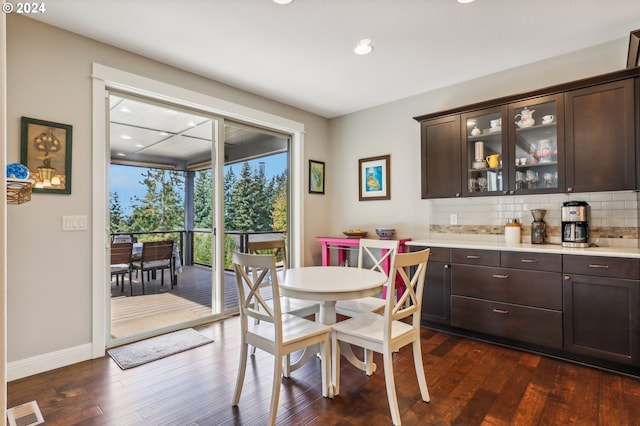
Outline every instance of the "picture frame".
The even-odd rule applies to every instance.
[[[385,155],[381,156],[359,159],[359,201],[380,200],[390,200],[391,195],[390,186],[390,155]]]
[[[627,64],[627,68],[632,68],[640,66],[640,29],[630,32],[630,37],[629,42]]]
[[[325,162],[317,161],[313,160],[309,160],[309,193],[321,194],[325,194]]]
[[[32,193],[71,194],[72,139],[72,126],[28,117],[21,117],[21,161],[30,171],[30,179],[34,180]]]

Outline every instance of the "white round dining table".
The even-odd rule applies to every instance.
[[[324,324],[330,325],[336,322],[336,316],[335,305],[338,300],[354,299],[379,294],[387,280],[385,273],[362,268],[333,266],[309,266],[289,269],[285,270],[279,285],[281,295],[293,298],[318,301],[320,305],[319,321]]]
[[[383,286],[388,280],[386,275],[381,272],[362,268],[333,266],[312,266],[287,269],[279,281],[279,290],[281,295],[293,298],[317,301],[320,303],[319,322],[328,325],[334,324],[337,319],[335,305],[338,300],[345,300],[371,296],[381,293]],[[376,370],[376,366],[373,362],[369,365],[355,356],[350,345],[341,342],[341,354],[353,365],[370,375]],[[305,350],[300,358],[296,361],[285,371],[285,375],[301,367],[312,355],[312,351]]]

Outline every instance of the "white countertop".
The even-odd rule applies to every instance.
[[[413,240],[405,243],[409,246],[438,247],[447,248],[473,249],[490,250],[497,250],[559,254],[579,255],[598,256],[640,258],[640,248],[609,247],[568,248],[558,244],[532,244],[528,243],[514,244],[507,244],[503,242],[484,242],[480,241],[468,242],[457,240],[435,239],[425,239],[423,240]]]

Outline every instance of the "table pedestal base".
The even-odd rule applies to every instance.
[[[340,345],[341,355],[345,357],[351,364],[363,371],[370,376],[376,371],[377,365],[372,362],[369,364],[366,359],[360,360],[353,352],[351,345],[341,341]],[[319,323],[330,325],[337,322],[337,316],[335,308],[336,301],[320,301]],[[298,369],[303,365],[314,355],[320,354],[318,349],[312,350],[308,347],[297,360],[284,367],[284,376],[289,378],[289,373]]]

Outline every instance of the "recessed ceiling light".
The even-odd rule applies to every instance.
[[[132,138],[132,137],[126,134],[123,134],[119,137],[122,139],[127,140],[131,140]]]
[[[467,4],[472,2],[475,0],[457,0],[459,4],[460,3],[463,4]]]
[[[127,155],[121,152],[119,152],[115,155],[122,157],[124,157]]]
[[[127,107],[123,106],[124,107],[119,108],[119,111],[123,113],[130,113],[133,111]]]
[[[138,148],[144,148],[144,145],[142,144],[135,144],[135,147]]]
[[[289,4],[294,0],[273,0],[274,3],[281,5],[285,5]]]
[[[364,55],[371,53],[373,49],[373,42],[369,39],[363,39],[358,42],[358,43],[354,49],[355,54]]]

